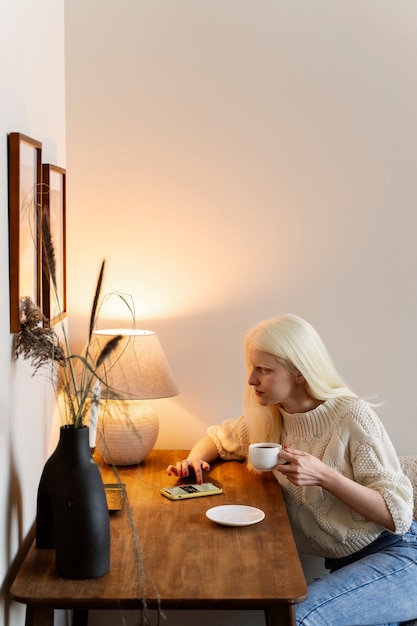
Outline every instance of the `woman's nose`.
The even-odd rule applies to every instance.
[[[249,376],[248,380],[248,384],[251,385],[256,385],[258,381],[256,375],[255,377],[255,372],[256,371],[252,370]]]

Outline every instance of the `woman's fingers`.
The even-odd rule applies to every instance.
[[[193,461],[187,459],[179,461],[174,465],[169,465],[166,470],[168,475],[175,475],[178,477],[188,477],[190,472],[190,466],[192,467],[195,473],[196,477],[196,481],[199,485],[203,483],[203,471],[209,471],[210,466],[207,462],[200,459],[193,460]]]

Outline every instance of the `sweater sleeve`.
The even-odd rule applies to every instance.
[[[221,425],[210,426],[207,431],[208,436],[212,439],[218,451],[220,458],[224,460],[246,460],[249,443],[249,434],[245,418],[242,416],[236,419],[224,421]]]
[[[395,533],[401,534],[409,530],[413,516],[413,490],[410,482],[403,472],[393,445],[381,422],[372,409],[367,403],[359,401],[351,414],[352,424],[350,442],[350,451],[355,480],[359,483],[376,490],[382,495],[391,513],[395,526]]]

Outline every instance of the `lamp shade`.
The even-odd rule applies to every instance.
[[[107,399],[138,400],[165,398],[178,395],[179,391],[169,364],[157,336],[153,331],[132,329],[107,329],[94,331],[92,347],[95,353],[99,354],[107,343],[113,338],[120,337],[116,347],[103,362],[97,372],[100,378],[106,383],[102,388],[102,397]]]
[[[95,448],[104,461],[116,465],[133,465],[141,462],[153,448],[159,432],[159,419],[154,409],[142,401],[174,396],[179,393],[173,374],[156,334],[152,331],[131,329],[94,330],[89,350],[89,360],[93,365],[98,378],[101,391],[98,397],[100,403],[94,405],[93,401],[95,419],[92,420],[93,410],[90,415],[91,448]],[[100,355],[101,366],[95,366]],[[107,345],[112,345],[112,350],[105,349]],[[94,420],[97,425],[97,432],[93,424]],[[102,359],[103,354],[107,355]]]

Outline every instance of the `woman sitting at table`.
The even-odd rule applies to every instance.
[[[411,483],[403,473],[393,446],[381,422],[370,405],[347,388],[337,372],[319,335],[307,322],[294,315],[284,315],[261,322],[247,334],[245,341],[248,381],[244,396],[244,415],[237,419],[225,421],[221,426],[211,426],[204,437],[194,445],[187,458],[167,467],[168,474],[186,478],[192,468],[199,483],[203,481],[203,470],[208,471],[210,462],[218,458],[225,460],[245,460],[250,442],[276,441],[283,445],[280,461],[274,472],[281,486],[298,550],[325,558],[325,567],[332,573],[310,583],[308,599],[296,607],[297,624],[306,626],[398,624],[417,617],[416,581],[417,577],[417,523],[412,519],[413,495]]]

